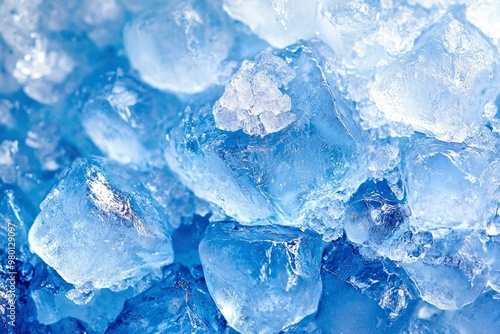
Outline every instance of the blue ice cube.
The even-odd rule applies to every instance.
[[[29,233],[29,242],[32,250],[61,275],[69,283],[81,286],[122,290],[136,283],[152,271],[172,262],[173,254],[171,238],[166,224],[156,208],[157,204],[148,191],[142,186],[136,173],[106,159],[95,157],[78,158],[40,206],[41,210]]]
[[[217,1],[186,0],[188,1],[163,3],[150,7],[134,16],[126,26],[123,33],[124,45],[132,66],[139,72],[143,81],[156,88],[182,93],[198,93],[223,80],[230,74],[234,64],[225,60],[230,53],[234,40],[233,26]]]
[[[97,78],[98,83],[92,81],[88,86],[92,92],[85,103],[79,115],[85,131],[95,144],[104,154],[112,159],[122,163],[131,163],[142,169],[161,164],[160,144],[164,139],[167,129],[176,123],[178,112],[181,108],[178,101],[175,97],[155,91],[128,75],[124,74],[120,68],[115,71],[108,72],[101,78]]]
[[[323,293],[316,317],[317,324],[323,333],[333,334],[338,333],[386,333],[391,332],[391,325],[389,319],[384,311],[378,304],[376,300],[371,299],[365,295],[348,283],[340,280],[334,274],[326,273],[323,282]]]
[[[325,250],[323,258],[323,271],[330,275],[334,275],[337,279],[350,285],[368,298],[374,301],[386,315],[384,322],[391,324],[408,316],[415,305],[417,294],[412,284],[404,270],[392,261],[382,258],[368,259],[362,255],[363,249],[350,243],[345,239],[338,239],[330,244]]]
[[[250,27],[253,32],[273,46],[278,48],[282,48],[298,42],[302,39],[307,39],[313,37],[315,33],[316,0],[310,0],[308,3],[300,0],[290,0],[284,3],[279,0],[257,0],[252,2],[248,2],[237,0],[223,0],[224,10],[233,18],[241,21]]]
[[[351,120],[351,109],[336,98],[338,93],[326,83],[323,74],[311,49],[299,46],[292,49],[275,53],[263,52],[253,61],[245,61],[222,93],[216,92],[211,100],[192,105],[186,111],[187,117],[181,126],[171,131],[168,136],[165,157],[171,168],[196,195],[221,206],[226,213],[244,224],[256,223],[260,220],[270,219],[278,224],[291,225],[304,225],[304,216],[321,200],[332,201],[346,197],[362,182],[359,165],[365,155],[359,145],[361,140],[359,132]]]
[[[232,222],[211,224],[199,246],[200,257],[209,291],[218,307],[231,327],[240,332],[258,333],[263,332],[278,332],[300,321],[316,311],[322,288],[320,279],[321,241],[315,234],[303,233],[298,230],[280,227],[253,227],[241,226]]]
[[[437,309],[426,303],[422,303],[416,310],[408,327],[408,333],[419,333],[423,334],[444,333],[486,333],[495,332],[500,325],[500,301],[494,291],[488,290],[482,294],[471,304],[457,311],[444,311]]]
[[[440,309],[445,310],[457,310],[471,303],[484,291],[487,281],[488,268],[482,242],[477,234],[464,231],[458,232],[454,231],[440,238],[435,238],[432,247],[426,252],[425,256],[413,262],[402,264],[417,288],[422,299]]]
[[[164,269],[165,278],[146,291],[126,302],[123,310],[118,316],[115,322],[111,324],[105,334],[115,334],[127,333],[131,334],[154,333],[225,333],[226,323],[216,307],[207,289],[203,279],[194,279],[187,268],[181,265],[175,264]]]
[[[432,140],[414,138],[413,142],[406,152],[403,164],[403,172],[407,190],[407,200],[411,211],[410,224],[421,229],[428,230],[440,228],[462,228],[475,229],[486,228],[487,222],[494,217],[498,200],[497,192],[500,186],[495,181],[498,176],[498,168],[495,162],[497,156],[489,150],[475,149],[464,145],[444,144]]]
[[[371,92],[376,105],[390,121],[400,122],[412,126],[415,131],[421,132],[447,142],[461,142],[477,133],[482,121],[482,115],[485,104],[500,92],[491,82],[495,78],[494,67],[494,52],[491,46],[469,23],[461,21],[450,14],[444,16],[442,20],[422,35],[412,51],[393,63],[377,77]]]

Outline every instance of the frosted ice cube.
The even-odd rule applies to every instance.
[[[485,104],[495,96],[498,90],[490,84],[493,74],[493,52],[491,46],[467,23],[463,23],[448,14],[441,22],[430,29],[422,36],[412,52],[405,55],[392,64],[377,77],[371,92],[373,100],[388,120],[410,125],[417,131],[422,132],[443,141],[452,142],[462,142],[477,132],[482,121],[482,115]]]
[[[177,118],[179,103],[175,97],[157,92],[145,86],[118,70],[118,71],[105,77],[106,84],[103,88],[90,86],[94,90],[83,107],[80,116],[85,131],[99,149],[107,156],[121,163],[130,163],[144,169],[164,164],[159,145],[163,140],[168,127],[172,126]]]
[[[143,81],[156,88],[166,90],[183,93],[195,93],[203,91],[211,85],[216,84],[231,71],[232,64],[224,62],[232,48],[234,36],[229,20],[224,16],[221,8],[213,1],[188,0],[181,2],[171,2],[153,7],[136,15],[126,26],[124,30],[124,45],[132,66],[139,71]]]
[[[216,101],[206,99],[190,106],[186,111],[187,117],[181,126],[173,129],[167,137],[165,157],[170,167],[196,195],[220,206],[230,216],[245,224],[258,223],[258,219],[272,218],[277,224],[292,225],[306,224],[303,218],[322,198],[331,201],[338,197],[340,202],[357,187],[363,178],[360,166],[364,158],[364,152],[359,146],[361,135],[353,123],[350,106],[344,104],[334,87],[328,86],[312,50],[305,47],[298,47],[277,56],[265,52],[259,55],[254,62],[246,62],[226,87],[224,94],[214,93]],[[262,119],[264,114],[270,114],[269,118]]]
[[[500,3],[495,0],[476,0],[470,3],[467,7],[466,12],[466,16],[467,20],[473,24],[481,30],[486,36],[490,37],[495,45],[498,45],[500,38],[500,23],[498,19],[500,15]]]
[[[239,20],[248,25],[253,32],[273,46],[278,48],[282,48],[295,43],[302,39],[307,39],[314,36],[317,0],[311,0],[307,1],[295,0],[284,1],[280,0],[259,0],[250,2],[242,0],[224,0],[224,10],[234,19]]]
[[[200,257],[209,291],[218,307],[231,327],[240,332],[258,333],[265,332],[278,332],[291,325],[298,323],[306,316],[315,312],[321,295],[320,265],[321,259],[321,240],[312,234],[302,233],[298,230],[275,227],[244,227],[231,222],[211,224],[207,229],[199,247]]]
[[[416,140],[412,145],[412,150],[406,154],[404,163],[403,172],[407,188],[407,200],[411,211],[410,224],[419,228],[429,230],[442,227],[465,228],[485,228],[488,221],[494,216],[496,192],[499,188],[495,181],[498,170],[498,165],[492,152],[478,150],[458,145],[445,145],[429,140]]]
[[[414,262],[402,265],[418,288],[420,297],[424,300],[440,309],[447,310],[457,310],[471,303],[484,291],[487,280],[486,276],[488,271],[482,242],[477,235],[464,232],[452,232],[441,238],[435,239],[431,249],[427,251],[424,257]]]
[[[171,238],[162,218],[155,207],[157,205],[150,194],[139,182],[140,178],[137,174],[103,158],[89,157],[77,159],[71,168],[54,188],[41,205],[41,211],[29,233],[29,242],[32,250],[61,275],[66,282],[80,286],[90,283],[94,288],[111,288],[115,290],[122,290],[136,283],[152,271],[173,261],[173,252]]]

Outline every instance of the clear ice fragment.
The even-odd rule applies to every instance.
[[[315,235],[281,227],[246,227],[230,222],[225,223],[214,223],[207,228],[205,236],[199,246],[200,257],[209,292],[230,326],[240,332],[249,333],[278,332],[300,321],[316,311],[322,289],[320,275],[321,249],[321,240]]]
[[[139,182],[139,177],[134,172],[103,158],[88,157],[77,159],[40,206],[41,210],[29,233],[29,242],[32,250],[57,271],[66,282],[80,286],[89,283],[95,288],[110,288],[114,290],[123,290],[139,281],[152,271],[172,262],[173,254],[171,238],[162,217],[156,208],[157,204],[149,193]]]
[[[198,93],[219,82],[229,74],[233,64],[225,61],[230,52],[234,38],[230,22],[223,14],[222,8],[214,1],[189,0],[180,2],[171,2],[151,7],[135,16],[126,26],[124,30],[124,45],[132,67],[139,71],[143,81],[156,88],[182,93]]]
[[[461,142],[477,133],[482,122],[482,115],[485,104],[497,95],[498,89],[489,84],[494,76],[493,53],[491,45],[472,27],[466,22],[462,22],[448,14],[437,24],[423,34],[411,52],[390,65],[377,77],[371,90],[372,98],[388,120],[413,126],[414,130],[434,137],[439,140],[449,142]]]

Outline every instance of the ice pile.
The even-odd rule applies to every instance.
[[[493,0],[186,0],[178,1],[82,0],[0,0],[0,325],[2,333],[354,333],[496,333],[500,327],[500,48],[500,2]]]

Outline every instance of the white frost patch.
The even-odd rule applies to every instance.
[[[295,76],[295,72],[280,58],[275,56],[268,52],[263,52],[257,57],[256,62],[245,60],[241,67],[226,87],[223,95],[214,105],[213,112],[217,129],[228,131],[234,131],[243,130],[245,134],[264,136],[271,133],[277,132],[285,128],[295,120],[295,114],[290,112],[292,106],[290,97],[282,92],[280,88],[285,87]]]

